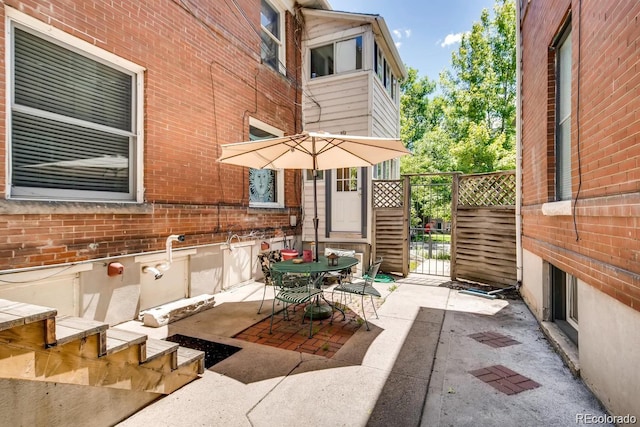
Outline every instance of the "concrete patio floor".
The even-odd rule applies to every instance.
[[[262,295],[263,283],[251,283],[216,295],[216,307],[159,328],[148,328],[135,321],[118,326],[145,333],[154,339],[179,334],[237,346],[243,349],[205,371],[201,378],[150,405],[122,422],[119,426],[337,426],[562,426],[575,425],[578,414],[605,415],[599,403],[579,379],[575,378],[549,344],[525,304],[520,299],[490,300],[463,294],[442,285],[449,279],[433,276],[411,275],[392,284],[376,283],[384,298],[377,300],[379,319],[374,317],[370,307],[366,305],[371,332],[361,326],[331,358],[263,345],[232,338],[237,334],[271,314],[271,300],[266,301],[261,315],[256,314]],[[360,314],[359,299],[354,299],[353,311]]]

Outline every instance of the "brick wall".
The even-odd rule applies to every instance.
[[[106,1],[9,1],[5,4],[145,68],[144,171],[145,202],[154,207],[142,213],[122,213],[118,211],[98,213],[79,207],[75,213],[71,207],[63,215],[39,206],[36,213],[11,209],[11,201],[5,201],[5,210],[0,212],[0,269],[36,266],[163,249],[166,236],[172,233],[187,234],[186,246],[215,243],[225,239],[230,228],[238,234],[254,229],[266,230],[268,236],[276,229],[289,226],[289,214],[300,214],[300,171],[285,171],[285,210],[249,209],[248,204],[248,168],[219,164],[220,144],[248,140],[249,117],[253,117],[291,134],[301,130],[299,109],[300,95],[295,82],[300,61],[294,48],[294,18],[287,15],[287,77],[260,63],[260,0],[240,0],[236,2],[246,16],[226,2],[189,0],[189,11],[180,0]],[[5,189],[6,146],[0,145],[0,188]],[[0,114],[5,114],[5,71],[3,62],[0,74]],[[5,135],[4,120],[0,120],[0,135]]]
[[[635,309],[640,310],[640,200],[640,54],[640,3],[627,1],[583,2],[579,14],[580,2],[576,0],[530,1],[522,26],[523,69],[522,90],[523,198],[523,247]],[[574,200],[578,197],[574,216],[544,216],[541,211],[542,204],[554,200],[555,176],[553,149],[555,88],[553,80],[554,54],[549,48],[570,11],[571,19],[573,68],[572,73],[572,192]]]

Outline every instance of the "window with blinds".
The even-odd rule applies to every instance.
[[[83,54],[73,47],[63,45],[14,25],[12,31],[13,50],[10,136],[11,152],[11,197],[62,200],[135,200],[135,166],[136,138],[135,107],[136,74],[124,71],[101,60]]]

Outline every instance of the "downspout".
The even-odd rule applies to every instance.
[[[523,259],[522,236],[522,219],[521,215],[522,195],[522,153],[521,128],[522,102],[521,93],[522,89],[521,87],[522,81],[521,52],[522,48],[521,43],[521,2],[516,2],[516,23],[517,27],[516,36],[516,255],[517,283],[518,287],[522,284],[523,276]],[[528,6],[529,0],[525,4]]]

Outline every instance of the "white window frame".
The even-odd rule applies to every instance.
[[[285,176],[284,169],[276,169],[276,181],[277,189],[276,187],[277,201],[275,202],[261,202],[249,201],[249,206],[252,208],[285,208],[285,188],[284,184]],[[284,131],[252,117],[249,117],[249,125],[269,133],[277,137],[284,136]],[[246,184],[250,186],[250,183]]]
[[[69,201],[132,202],[142,203],[144,199],[143,181],[144,103],[144,76],[145,68],[93,45],[10,7],[5,6],[5,35],[6,111],[6,130],[7,152],[6,183],[5,191],[9,198],[46,200]],[[132,129],[132,135],[134,142],[129,154],[134,158],[131,173],[133,178],[131,191],[126,198],[118,197],[124,193],[106,193],[97,197],[92,196],[92,191],[81,194],[75,191],[69,194],[66,190],[48,190],[41,196],[13,196],[11,190],[12,176],[11,163],[11,132],[12,128],[11,117],[14,106],[13,101],[13,30],[16,26],[31,32],[48,41],[58,44],[67,49],[88,57],[93,60],[134,75],[135,79],[135,92],[132,106],[134,125]]]
[[[279,39],[275,36],[261,24],[261,31],[268,35],[270,38],[278,44],[278,62],[277,71],[282,74],[286,74],[286,24],[285,15],[287,8],[277,0],[261,0],[261,5],[263,1],[268,4],[274,10],[278,13],[278,25],[280,30]]]
[[[357,33],[355,35],[322,43],[317,43],[313,46],[309,48],[309,55],[308,59],[310,78],[313,79],[334,76],[364,70],[365,52],[365,37],[363,33]],[[334,65],[333,66],[333,73],[329,73],[321,76],[314,76],[311,72],[312,66],[311,62],[312,58],[312,52],[316,49],[328,46],[332,45]],[[354,68],[343,69],[343,64],[340,64],[339,56],[340,56],[341,47],[353,41],[355,43],[356,49],[354,52],[353,62]],[[361,48],[360,68],[356,68],[357,64],[355,53],[357,52],[357,39],[360,38]]]
[[[555,177],[556,181],[555,190],[555,201],[566,201],[572,199],[571,154],[571,124],[572,116],[571,107],[572,53],[571,38],[571,29],[568,25],[562,32],[560,39],[556,47],[556,94],[555,109],[556,113],[555,136],[555,148],[556,164]]]

